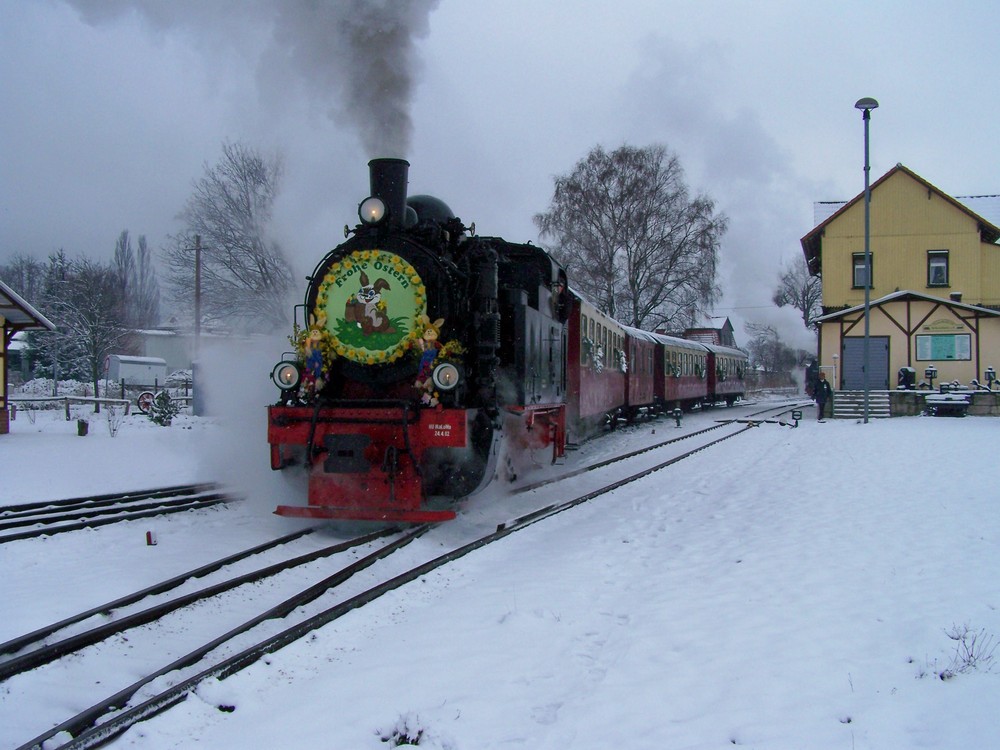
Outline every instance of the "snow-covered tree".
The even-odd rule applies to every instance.
[[[107,356],[127,348],[131,331],[122,318],[122,294],[117,273],[113,267],[82,257],[71,262],[61,251],[50,256],[42,297],[39,308],[56,326],[56,331],[33,334],[29,340],[44,371],[51,374],[54,380],[62,378],[78,378],[92,384],[97,394]]]

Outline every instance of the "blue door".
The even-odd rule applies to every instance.
[[[845,337],[842,341],[842,362],[840,390],[864,390],[864,337]],[[869,390],[889,390],[889,336],[869,336]]]

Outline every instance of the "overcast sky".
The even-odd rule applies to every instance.
[[[55,250],[110,260],[118,233],[126,228],[159,249],[180,228],[175,218],[207,163],[216,162],[223,140],[239,140],[284,158],[285,174],[273,229],[302,276],[343,236],[343,225],[357,223],[357,204],[367,193],[367,158],[399,154],[410,160],[410,193],[434,193],[481,233],[537,241],[532,215],[548,208],[554,175],[566,173],[594,146],[663,144],[678,154],[692,191],[709,193],[731,220],[722,251],[723,313],[732,317],[741,344],[745,319],[795,327],[797,313],[775,311],[769,303],[781,266],[802,252],[798,240],[812,228],[814,201],[852,198],[863,190],[863,125],[854,102],[869,95],[881,102],[871,121],[872,180],[900,161],[950,195],[1000,194],[997,79],[1000,53],[987,32],[1000,26],[1000,3],[984,1],[812,2],[513,0],[332,0],[316,11],[307,0],[0,0],[0,263],[19,251],[43,257]],[[367,30],[374,24],[394,39],[387,72]]]

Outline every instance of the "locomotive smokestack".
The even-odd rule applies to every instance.
[[[391,158],[377,158],[369,161],[371,195],[380,198],[386,206],[388,215],[387,221],[390,226],[400,228],[404,226],[405,221],[409,163],[405,159]]]

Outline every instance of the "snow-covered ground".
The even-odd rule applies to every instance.
[[[1000,632],[1000,484],[994,458],[1000,419],[913,417],[869,423],[804,420],[798,429],[766,424],[627,487],[510,536],[327,626],[238,675],[204,685],[184,703],[129,731],[114,746],[144,748],[385,748],[407,733],[423,748],[478,750],[489,748],[880,748],[983,748],[1000,746],[1000,671],[989,658]],[[301,486],[285,474],[268,471],[263,408],[244,423],[182,417],[165,429],[134,416],[113,439],[99,420],[80,438],[74,422],[19,416],[0,443],[0,504],[213,479],[233,485],[249,498],[238,505],[0,545],[0,640],[304,524],[270,515],[275,504],[298,499]],[[590,458],[711,424],[722,412],[689,415],[680,431],[668,420],[603,438],[570,458]],[[454,523],[468,523],[489,503],[504,503],[503,487],[493,486]],[[13,747],[29,738],[0,725],[0,747]],[[156,530],[159,544],[146,547],[145,530]],[[12,697],[0,683],[0,703]],[[438,544],[430,534],[415,544]]]

